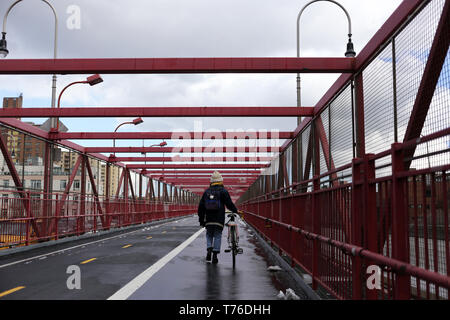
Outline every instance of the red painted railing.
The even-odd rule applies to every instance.
[[[173,203],[168,203],[144,200],[116,199],[101,199],[97,201],[93,195],[86,195],[83,201],[79,195],[71,195],[66,201],[58,194],[48,195],[40,193],[8,191],[9,196],[0,198],[0,247],[5,248],[64,237],[117,228],[192,214],[197,210],[196,205]]]
[[[264,237],[290,257],[292,261],[312,276],[314,290],[320,285],[339,299],[408,299],[412,298],[449,299],[450,279],[449,214],[449,176],[450,164],[418,170],[407,170],[402,166],[410,160],[405,155],[408,149],[450,136],[449,128],[417,140],[393,144],[391,149],[376,155],[370,154],[362,159],[354,159],[352,163],[308,180],[246,201],[241,205],[247,222],[254,226]],[[380,288],[374,288],[367,283],[372,281],[369,266],[379,266]],[[391,174],[376,176],[375,171],[391,166]],[[376,167],[375,163],[384,158],[390,158],[390,164]],[[450,149],[434,153],[434,157],[447,157]],[[326,177],[336,177],[337,173],[339,183],[323,182]]]

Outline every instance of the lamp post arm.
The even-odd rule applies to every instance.
[[[122,123],[116,127],[115,131],[113,132],[117,132],[117,131],[122,125],[129,124],[135,124],[132,122],[125,122],[123,123]]]
[[[348,12],[341,4],[336,1],[332,0],[314,0],[312,1],[311,1],[302,8],[298,15],[297,20],[297,57],[300,57],[300,41],[299,37],[300,31],[300,19],[303,12],[308,6],[316,2],[323,1],[325,1],[333,3],[340,7],[343,10],[347,17],[348,23],[348,36],[351,37],[352,35],[352,27],[351,20],[350,16]]]
[[[55,19],[55,23],[54,42],[54,59],[57,59],[57,54],[58,36],[58,19],[56,11],[52,4],[50,3],[46,0],[41,0],[45,3],[50,7],[54,14]]]
[[[73,82],[66,86],[60,93],[58,98],[58,102],[57,106],[58,110],[60,108],[60,104],[62,95],[65,91],[68,88],[73,85],[78,84],[89,83],[86,81],[76,81],[78,82]],[[59,131],[59,118],[56,118],[56,131]]]
[[[57,107],[60,108],[60,102],[62,95],[66,90],[67,89],[72,86],[76,84],[86,84],[89,82],[85,81],[75,81],[77,82],[73,82],[66,86],[60,93],[58,99],[58,103]]]
[[[129,124],[135,124],[132,122],[124,122],[117,126],[114,132],[118,132],[117,131],[122,125]],[[115,148],[115,139],[113,139],[113,148]],[[115,151],[114,154],[115,156]]]
[[[3,22],[3,30],[2,28],[3,33],[6,33],[6,29],[7,19],[10,12],[13,8],[14,7],[20,2],[24,0],[18,0],[12,4],[8,9],[4,17]]]

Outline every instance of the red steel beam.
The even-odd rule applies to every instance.
[[[361,51],[356,58],[356,64],[355,73],[360,72],[364,67],[377,53],[379,49],[405,22],[413,14],[422,6],[429,2],[429,0],[404,0],[400,5],[377,32],[374,36]],[[329,103],[349,82],[352,79],[353,75],[349,74],[342,74],[335,82],[315,106],[315,113],[319,114]],[[311,119],[307,118],[298,126],[294,132],[295,137],[310,123]]]
[[[174,156],[172,157],[112,157],[110,162],[178,162],[193,163],[216,162],[261,162],[265,162],[273,160],[273,157],[232,157],[228,156],[224,157],[202,157],[198,159],[195,157],[182,157]]]
[[[214,170],[221,169],[258,169],[270,166],[266,164],[172,164],[168,165],[168,164],[163,165],[157,164],[130,164],[126,166],[129,169],[188,169],[216,169]]]
[[[210,186],[210,184],[208,183],[204,183],[200,182],[196,183],[197,182],[192,182],[190,183],[185,183],[187,184],[180,183],[176,183],[177,186],[184,187],[188,187],[186,188],[193,187],[203,186],[206,188]],[[247,188],[252,184],[224,184],[225,188],[230,187],[238,187]]]
[[[259,132],[67,132],[51,133],[50,137],[55,140],[86,139],[98,140],[113,139],[141,139],[174,140],[197,140],[202,139],[206,140],[239,139],[290,139],[294,136],[292,132],[263,132],[257,131]],[[101,151],[104,152],[113,152],[111,151]]]
[[[181,186],[188,185],[199,185],[197,184],[204,185],[210,185],[209,179],[208,181],[202,180],[179,181],[175,180],[164,180],[165,182],[170,184],[173,185]],[[250,185],[255,181],[244,182],[236,181],[232,180],[234,181],[226,181],[225,180],[224,185],[231,186],[245,186]]]
[[[165,171],[159,170],[148,170],[146,169],[144,173],[142,169],[139,173],[150,175],[172,174],[182,176],[180,175],[200,174],[204,174],[210,176],[214,173],[214,169],[208,170],[189,170],[185,171],[163,170]],[[253,170],[221,170],[220,172],[222,176],[233,175],[239,174],[245,176],[255,174],[261,174],[261,170],[255,170],[251,169]]]
[[[211,174],[206,175],[192,174],[179,175],[169,174],[165,174],[163,175],[152,175],[151,178],[156,179],[158,179],[162,177],[167,178],[185,179],[200,178],[205,178],[209,179],[211,176]],[[239,174],[231,175],[223,175],[222,173],[222,175],[224,179],[233,178],[240,178],[245,179],[252,178],[256,178],[260,176],[259,174],[249,175],[237,175]]]
[[[72,117],[76,118],[91,117],[169,117],[312,117],[314,114],[314,108],[310,107],[85,107],[49,108],[37,108],[31,107],[29,108],[0,109],[0,118],[43,118],[54,117],[63,118]],[[53,133],[49,136],[54,139],[65,136],[57,133]]]
[[[165,181],[178,181],[182,182],[203,181],[210,181],[210,177],[207,176],[203,177],[188,177],[184,178],[174,177],[170,177],[162,176],[161,178]],[[224,181],[229,182],[238,182],[245,183],[249,181],[254,181],[258,178],[256,177],[251,177],[247,178],[243,177],[226,177],[225,176]]]
[[[241,57],[239,58],[120,58],[78,59],[28,59],[0,60],[0,74],[119,74],[165,74],[174,73],[178,74],[185,73],[352,73],[354,69],[355,58],[325,58],[263,57]]]
[[[448,53],[450,42],[450,1],[446,1],[444,6],[425,68],[415,101],[404,137],[403,142],[414,140],[420,137],[437,84],[441,75],[441,71]],[[405,151],[405,156],[407,159],[405,169],[409,169],[412,161],[409,158],[414,156],[416,148],[414,147]]]
[[[248,152],[257,153],[271,153],[280,151],[280,147],[230,147],[226,146],[219,151],[220,148],[208,147],[203,147],[199,148],[195,147],[114,147],[85,147],[84,149],[86,153],[239,153],[250,153]],[[86,139],[81,137],[76,139]],[[86,136],[91,135],[88,132]],[[139,137],[134,139],[143,139]]]

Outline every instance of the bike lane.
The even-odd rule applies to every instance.
[[[221,252],[218,257],[220,263],[214,264],[205,261],[206,251],[206,233],[202,232],[180,252],[155,273],[126,299],[133,300],[276,300],[280,290],[285,292],[287,288],[294,288],[295,284],[291,283],[283,277],[284,269],[275,273],[267,270],[271,263],[251,230],[246,227],[242,221],[238,221],[240,238],[239,245],[243,250],[243,254],[236,255],[236,269],[232,269],[232,254],[222,251],[228,247],[227,240],[227,229],[223,230]],[[194,225],[199,223],[196,218],[191,218]],[[301,291],[296,294],[302,297]]]

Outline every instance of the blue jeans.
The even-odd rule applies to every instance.
[[[215,225],[208,225],[210,226],[206,226],[206,232],[207,248],[213,248],[213,252],[219,253],[220,251],[221,246],[222,230],[224,230],[220,227]]]

